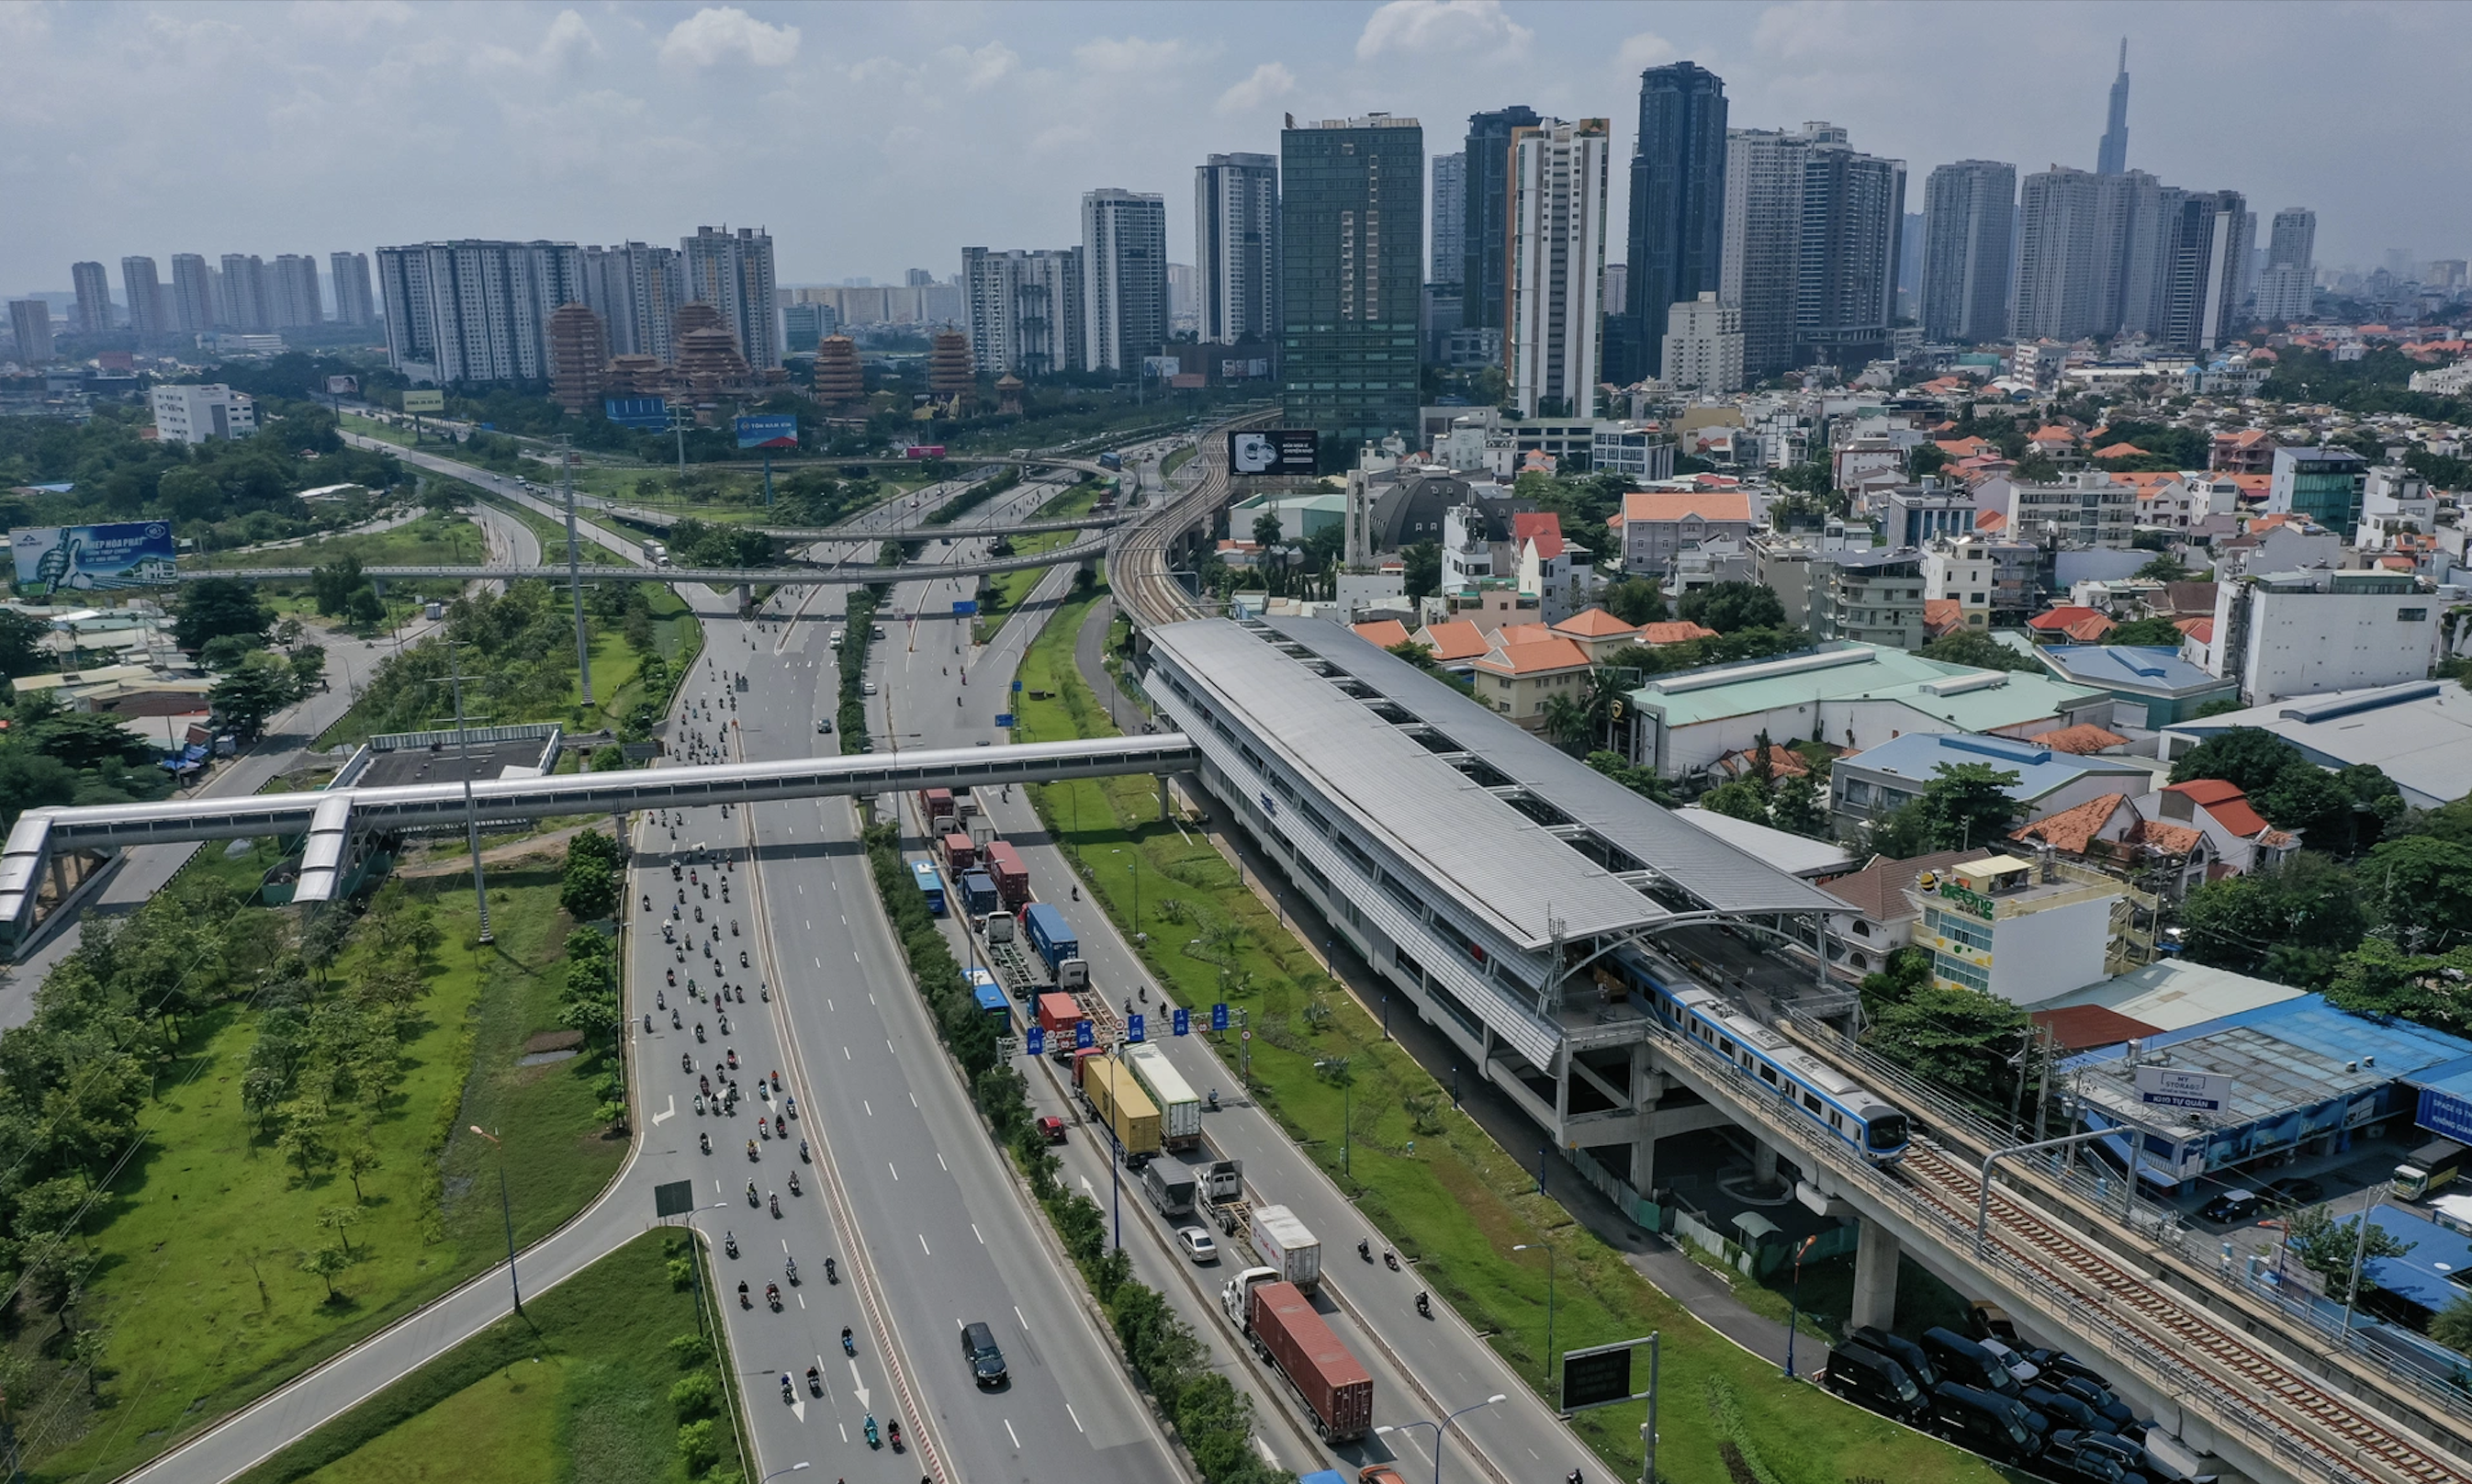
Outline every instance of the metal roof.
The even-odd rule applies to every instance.
[[[1939,766],[1978,763],[2017,777],[2018,782],[2007,791],[2011,798],[2032,802],[2090,776],[2117,778],[2142,794],[2154,772],[2137,758],[2080,755],[2005,736],[1960,733],[1911,732],[1838,759],[1836,766],[1925,784],[1935,779]]]
[[[2244,710],[2173,724],[2167,731],[2202,739],[2238,727],[2258,727],[2298,746],[2314,761],[2330,768],[2365,763],[2378,765],[2403,790],[2408,802],[2427,808],[2463,797],[2472,784],[2472,692],[2451,682],[2425,682],[2291,698]]]
[[[2197,691],[2232,683],[2182,658],[2175,648],[2098,644],[2044,647],[2038,656],[2044,662],[2080,683],[2144,692]]]
[[[1897,649],[1840,641],[1803,654],[1653,677],[1629,696],[1632,704],[1676,729],[1815,702],[1890,701],[1967,731],[1989,731],[2061,714],[2107,697],[2104,691],[2032,672],[1985,670],[1930,659]]]
[[[1269,627],[1337,667],[1714,910],[1730,913],[1827,912],[1842,906],[1834,898],[1732,844],[1695,827],[1402,659],[1365,643],[1344,627],[1325,620],[1273,619]],[[1352,700],[1359,715],[1372,720],[1385,732],[1405,736]],[[1560,840],[1504,806],[1543,838]],[[1432,762],[1440,760],[1413,741],[1410,748]]]

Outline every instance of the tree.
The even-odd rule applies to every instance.
[[[2016,773],[1997,770],[1987,763],[1940,764],[1916,800],[1930,830],[1934,850],[1966,850],[1992,844],[2006,837],[2024,810],[2007,791],[2022,781]]]
[[[47,716],[25,729],[27,740],[36,752],[74,769],[91,770],[112,762],[137,766],[151,760],[155,747],[129,730],[114,714],[102,712],[59,712]]]
[[[2022,1043],[2029,1021],[2025,1010],[2008,1001],[1975,990],[1923,984],[1883,1010],[1864,1038],[1866,1043],[1913,1073],[1983,1103],[1995,1100],[2003,1085],[2018,1076],[2008,1065]]]
[[[2145,562],[2132,576],[2139,581],[2176,582],[2186,580],[2190,575],[2190,568],[2176,557],[2165,552]]]
[[[1705,793],[1696,802],[1700,808],[1736,819],[1764,825],[1769,823],[1769,790],[1755,778],[1745,778],[1723,783]]]
[[[2330,1003],[2354,1014],[2381,1017],[2401,1017],[2459,1036],[2472,1029],[2472,1002],[2456,988],[2472,975],[2472,947],[2457,947],[2440,956],[2410,953],[2383,936],[2365,937],[2338,961],[2325,993]]]
[[[245,662],[250,655],[259,652],[262,646],[250,637],[229,634],[218,635],[207,642],[199,654],[200,662],[210,671],[226,672]]]
[[[2327,1298],[2348,1304],[2377,1289],[2373,1264],[2380,1258],[2404,1257],[2417,1244],[2400,1239],[2373,1222],[2363,1235],[2360,1216],[2339,1223],[2324,1206],[2302,1208],[2288,1214],[2285,1248],[2306,1268],[2318,1276]],[[2358,1292],[2353,1285],[2355,1260],[2359,1263]]]
[[[1410,639],[1388,647],[1387,652],[1421,670],[1430,672],[1437,669],[1432,646]]]
[[[2103,643],[2109,645],[2177,648],[2186,636],[2169,618],[2146,617],[2116,626],[2104,635]]]
[[[1916,445],[1908,455],[1908,478],[1917,480],[1939,473],[1950,462],[1948,452],[1936,443],[1926,442]]]
[[[1770,822],[1774,827],[1814,838],[1823,838],[1828,834],[1829,817],[1826,800],[1814,777],[1806,773],[1787,776],[1773,787],[1770,806]]]
[[[2434,1317],[2429,1331],[2430,1339],[2460,1352],[2472,1353],[2472,1296],[2460,1296],[2456,1298]]]
[[[304,694],[311,689],[323,689],[327,657],[324,647],[313,644],[302,644],[293,649],[289,656],[289,665],[297,684]]]
[[[241,578],[206,578],[188,585],[181,598],[176,623],[176,642],[183,651],[201,652],[211,639],[226,634],[237,634],[262,643],[274,613],[260,600],[254,584]]]
[[[559,898],[561,906],[579,922],[594,921],[610,916],[618,903],[619,878],[606,863],[596,858],[584,857],[570,862],[564,876]]]
[[[1634,626],[1664,620],[1667,616],[1667,605],[1658,581],[1652,578],[1627,578],[1611,584],[1604,590],[1601,600],[1606,610],[1624,622]]]
[[[1581,702],[1564,693],[1557,693],[1546,698],[1542,713],[1545,730],[1564,750],[1578,755],[1585,752],[1593,738],[1593,724],[1587,709]]]
[[[2381,842],[2362,861],[2357,874],[2372,917],[2407,945],[2435,951],[2463,938],[2472,928],[2472,847],[2425,835]]]
[[[321,1279],[325,1286],[327,1303],[339,1302],[340,1297],[334,1285],[334,1279],[351,1266],[351,1259],[338,1247],[324,1246],[310,1252],[303,1252],[300,1260],[301,1270]]]
[[[1932,959],[1929,949],[1910,946],[1894,950],[1878,969],[1866,974],[1860,982],[1858,988],[1866,1018],[1874,1022],[1890,1007],[1904,1002],[1932,982]]]
[[[344,1151],[342,1164],[353,1187],[356,1203],[366,1199],[361,1184],[363,1178],[382,1166],[382,1161],[377,1149],[365,1134]]]
[[[1280,518],[1276,511],[1266,509],[1257,515],[1252,523],[1251,534],[1253,542],[1265,553],[1281,544],[1284,540]]]
[[[2188,956],[2194,961],[2311,988],[2324,985],[2333,977],[2339,957],[2360,943],[2366,923],[2352,874],[2329,857],[2305,850],[2271,873],[2228,877],[2194,888],[2180,906],[2180,919]]]
[[[1671,783],[1652,769],[1630,766],[1620,754],[1610,751],[1597,751],[1589,753],[1584,760],[1588,766],[1653,802],[1670,807],[1675,803]]]
[[[256,736],[269,717],[299,699],[297,683],[288,663],[261,651],[220,680],[208,693],[213,711],[243,735]]]
[[[2170,780],[2176,783],[2204,778],[2226,780],[2249,795],[2262,794],[2294,760],[2307,761],[2292,744],[2261,728],[2231,728],[2199,743],[2175,764]]]
[[[1773,589],[1760,584],[1745,582],[1723,582],[1683,595],[1676,606],[1680,617],[1725,634],[1747,629],[1782,629],[1787,623],[1781,601]]]
[[[1923,658],[1945,663],[1961,664],[1983,669],[2015,672],[2041,672],[2044,668],[2036,658],[2001,642],[1980,629],[1961,628],[1921,647],[1916,653]]]
[[[349,612],[353,598],[359,591],[372,587],[357,557],[346,554],[333,562],[315,567],[311,577],[311,589],[318,611],[324,616],[341,616]]]
[[[1890,859],[1905,860],[1931,853],[1937,849],[1932,825],[1918,797],[1871,819],[1864,830],[1864,847],[1870,853]]]
[[[0,674],[12,678],[40,673],[50,667],[48,658],[40,648],[41,641],[50,634],[50,625],[45,620],[13,609],[0,609]]]
[[[318,1221],[321,1228],[334,1233],[346,1258],[352,1259],[348,1239],[348,1228],[362,1220],[362,1213],[358,1206],[322,1208],[319,1214]]]
[[[1410,545],[1402,550],[1406,597],[1413,600],[1437,593],[1439,589],[1441,566],[1439,545],[1430,540]]]

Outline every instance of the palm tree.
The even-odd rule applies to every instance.
[[[1557,694],[1546,699],[1542,710],[1545,730],[1559,745],[1576,756],[1585,750],[1592,733],[1593,724],[1587,707],[1568,695]]]

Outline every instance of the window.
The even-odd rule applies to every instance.
[[[2429,610],[2424,607],[2399,608],[2395,613],[2396,620],[2402,622],[2426,622]]]

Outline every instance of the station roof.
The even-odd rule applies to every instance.
[[[1679,728],[1815,702],[1885,701],[1899,703],[1964,731],[1992,731],[2051,716],[2103,698],[2105,692],[2030,672],[1985,670],[1930,659],[1897,649],[1842,642],[1800,655],[1659,676],[1630,694],[1632,704],[1660,715],[1668,728]]]

